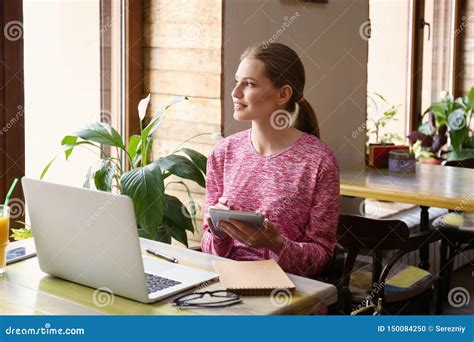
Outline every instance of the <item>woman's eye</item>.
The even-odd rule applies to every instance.
[[[253,83],[249,82],[245,82],[245,85],[249,87],[253,87],[256,85]],[[239,83],[239,81],[235,79],[234,78],[234,82],[235,84]]]

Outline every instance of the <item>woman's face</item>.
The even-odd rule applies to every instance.
[[[234,106],[234,113],[233,115],[236,120],[266,120],[275,110],[279,108],[280,92],[278,88],[273,87],[271,80],[265,74],[265,66],[262,61],[252,58],[244,58],[240,63],[237,71],[235,75],[235,86],[231,94]]]

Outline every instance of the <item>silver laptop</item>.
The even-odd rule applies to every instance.
[[[145,303],[154,302],[171,295],[217,278],[217,274],[157,259],[153,257],[143,257],[141,250],[132,200],[126,196],[66,186],[30,179],[23,177],[22,183],[30,219],[40,267],[42,271],[54,276],[94,288],[110,291],[114,294]]]

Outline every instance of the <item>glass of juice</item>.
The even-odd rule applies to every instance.
[[[4,205],[0,205],[0,277],[5,273],[6,263],[6,250],[9,240],[9,230],[10,212],[10,208]]]

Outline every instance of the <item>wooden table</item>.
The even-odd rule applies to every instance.
[[[335,286],[310,279],[293,275],[289,275],[296,286],[296,292],[289,301],[280,302],[273,300],[268,296],[242,296],[243,303],[227,308],[204,308],[182,309],[174,307],[170,303],[174,298],[185,293],[181,293],[153,304],[143,304],[117,296],[108,301],[110,305],[98,306],[93,303],[94,289],[53,277],[44,273],[39,269],[38,260],[34,257],[7,266],[7,274],[0,281],[0,315],[100,315],[104,314],[131,315],[250,315],[309,314],[313,311],[336,302],[337,298],[337,292]],[[177,257],[181,264],[208,270],[212,270],[212,260],[223,259],[218,257],[175,246],[144,239],[140,239],[143,254],[145,255],[145,248],[154,248],[160,251]],[[33,246],[33,239],[29,239],[12,243],[10,248],[25,245]],[[219,281],[199,290],[211,291],[222,288]],[[194,292],[193,288],[186,292]]]
[[[370,167],[342,170],[340,179],[341,185],[339,194],[350,196],[414,204],[421,206],[436,207],[466,211],[474,211],[474,170],[463,168],[423,164],[418,163],[416,173],[410,174],[399,174],[383,170],[374,169]]]
[[[421,209],[420,220],[420,229],[429,229],[429,216],[428,211],[429,207],[437,207],[461,211],[474,211],[474,169],[469,169],[416,163],[416,173],[408,174],[400,174],[368,167],[358,168],[348,168],[341,171],[340,182],[340,194],[342,195],[413,204],[419,205]],[[429,256],[427,247],[420,250],[421,267],[427,269],[429,265],[428,260]]]

